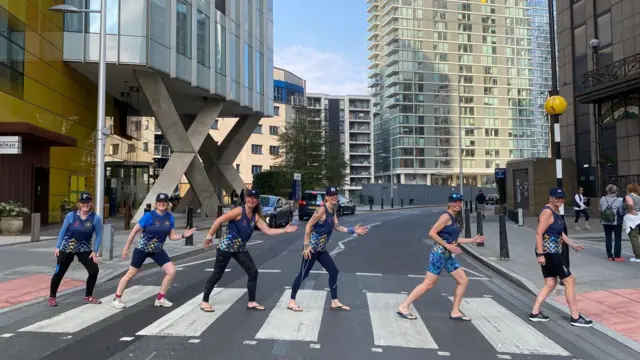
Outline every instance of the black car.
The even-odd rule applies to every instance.
[[[293,208],[290,202],[282,197],[270,195],[260,195],[260,201],[263,216],[267,224],[270,228],[274,228],[280,225],[287,225],[293,220]]]
[[[302,198],[299,202],[299,206],[298,210],[299,216],[299,220],[304,220],[310,218],[318,207],[325,201],[325,191],[306,191],[302,194]],[[350,200],[341,195],[338,195],[338,215],[341,216],[345,214],[355,214],[356,210],[356,205]]]

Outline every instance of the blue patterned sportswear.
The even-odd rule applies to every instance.
[[[242,215],[240,219],[229,221],[225,234],[218,244],[217,248],[222,251],[230,252],[246,251],[246,244],[250,239],[253,233],[256,223],[256,214],[254,213],[251,218],[248,217],[245,206],[242,206]]]
[[[450,273],[460,268],[459,264],[451,252],[446,249],[441,245],[435,242],[431,250],[428,271],[436,275],[440,275],[443,269]],[[444,240],[448,244],[452,244],[456,242],[459,237],[461,230],[456,221],[455,217],[445,210],[444,214],[447,214],[450,218],[451,224],[446,225],[438,232],[438,236]]]
[[[541,212],[547,209],[551,210],[553,217],[554,222],[546,229],[542,236],[543,244],[543,253],[556,254],[560,254],[562,251],[562,236],[564,229],[565,224],[560,214],[554,211],[548,206],[544,206]]]
[[[142,234],[138,241],[136,248],[148,253],[153,253],[162,250],[167,238],[172,230],[175,229],[175,221],[173,216],[169,211],[162,215],[161,215],[154,210],[144,214],[138,223],[143,230]]]
[[[74,253],[88,252],[92,251],[97,253],[100,247],[102,239],[102,221],[100,216],[92,212],[88,214],[84,220],[80,216],[79,211],[67,213],[61,230],[58,237],[56,248],[63,252]],[[92,238],[95,231],[96,236],[96,240],[92,247]]]
[[[335,221],[335,213],[329,211],[325,204],[324,206],[326,219],[317,221],[313,226],[311,231],[309,244],[311,249],[315,252],[325,251],[331,236],[334,229]]]

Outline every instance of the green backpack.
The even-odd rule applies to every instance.
[[[611,204],[605,198],[605,201],[607,201],[607,208],[603,211],[601,215],[601,219],[603,222],[612,223],[616,222],[616,214],[613,210]]]

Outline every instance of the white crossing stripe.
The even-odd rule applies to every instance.
[[[116,309],[112,307],[113,294],[100,299],[103,304],[87,304],[24,328],[17,331],[24,332],[69,333],[74,333],[83,329],[121,311],[123,309]],[[158,293],[160,286],[143,286],[137,285],[126,290],[123,300],[127,306],[132,306]]]
[[[412,304],[410,312],[418,318],[414,320],[403,319],[396,313],[398,305],[406,298],[407,295],[387,293],[375,293],[367,292],[367,297],[374,338],[374,344],[380,346],[392,346],[416,348],[438,349],[437,345],[427,329],[420,316]]]
[[[158,336],[172,336],[199,337],[205,330],[237,301],[247,290],[235,288],[215,288],[211,300],[215,310],[214,312],[206,313],[199,308],[202,301],[202,294],[200,294],[137,333],[135,335]]]
[[[272,273],[278,273],[282,271],[283,270],[275,269],[259,269],[259,272]]]
[[[471,322],[491,344],[498,352],[534,355],[549,355],[572,356],[568,352],[491,298],[464,298],[461,304],[461,311],[471,318]],[[453,297],[448,298],[453,302]]]
[[[296,301],[303,311],[297,312],[287,309],[290,298],[291,290],[285,290],[282,296],[255,337],[257,339],[268,339],[298,341],[312,341],[317,342],[321,322],[327,296],[327,292],[323,290],[299,290],[297,294]]]

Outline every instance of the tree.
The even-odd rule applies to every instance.
[[[252,188],[257,189],[260,193],[281,196],[288,199],[291,190],[291,186],[293,177],[293,173],[289,171],[279,169],[275,169],[254,174],[253,179]]]
[[[328,137],[321,110],[302,106],[295,106],[292,118],[286,122],[285,129],[278,137],[281,152],[274,157],[277,161],[276,166],[291,173],[300,173],[302,177],[302,183],[303,189],[322,189],[329,184],[339,187],[344,184],[346,177],[346,169],[348,164],[340,152],[339,143],[336,147],[335,141]]]

